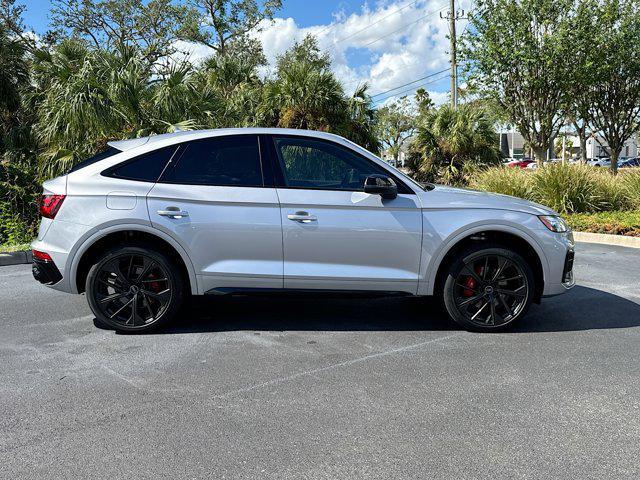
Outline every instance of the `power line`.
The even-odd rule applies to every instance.
[[[383,20],[423,0],[414,0],[414,1],[392,12],[376,21],[349,35],[336,41],[335,43],[338,43],[348,39],[358,34],[379,23]],[[341,21],[336,23],[331,23],[324,28],[318,32],[313,35],[318,36],[332,29],[336,26],[341,24]]]
[[[386,91],[376,94],[371,97],[372,98],[383,95],[392,91],[395,90],[399,89],[428,78],[438,75],[442,73],[447,72],[451,69],[449,67],[447,68],[442,70],[425,76],[398,86],[390,89]]]
[[[388,37],[409,26],[414,24],[423,19],[440,11],[446,7],[446,4],[440,7],[436,10],[430,12],[407,24],[402,26],[397,29],[390,32],[364,45],[360,46],[360,48],[366,47],[378,41]]]
[[[390,13],[376,21],[353,33],[347,36],[336,41],[335,43],[339,43],[343,41],[353,37],[379,23],[383,20],[411,6],[416,4],[421,0],[416,0]]]
[[[419,61],[418,63],[414,62],[415,63],[406,64],[398,68],[393,68],[393,73],[404,70],[410,67],[415,67],[420,65]],[[357,82],[367,82],[371,80],[373,80],[373,78],[369,77],[366,79],[357,79],[349,81],[350,82],[343,83],[343,87],[344,86],[350,85]],[[444,58],[444,56],[440,56],[433,60],[439,60],[443,58]]]
[[[423,83],[412,87],[403,91],[397,92],[392,94],[385,97],[374,100],[374,103],[379,103],[384,101],[395,96],[399,96],[416,90],[430,84],[436,83],[447,78],[450,75],[446,75],[427,82]]]

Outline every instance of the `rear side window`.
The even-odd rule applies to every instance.
[[[80,162],[71,168],[67,173],[71,173],[81,169],[99,161],[106,159],[121,152],[121,151],[113,147],[109,147],[108,149],[93,156]]]
[[[258,137],[254,135],[235,135],[227,137],[212,138],[190,142],[184,145],[179,159],[172,168],[168,169],[163,175],[161,181],[168,183],[191,184],[218,186],[241,186],[254,187],[263,186],[263,180],[258,142]]]
[[[107,170],[103,174],[110,177],[147,182],[156,182],[168,162],[172,157],[178,147],[174,145],[167,147],[152,151],[134,158]]]

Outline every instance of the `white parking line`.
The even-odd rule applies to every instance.
[[[398,348],[372,354],[326,366],[301,372],[295,374],[274,379],[268,381],[242,388],[230,391],[220,395],[213,396],[212,398],[223,399],[238,394],[249,392],[261,388],[281,384],[305,376],[309,376],[318,373],[352,365],[376,358],[392,355],[421,347],[433,343],[442,341],[459,336],[464,334],[464,332],[453,334]]]

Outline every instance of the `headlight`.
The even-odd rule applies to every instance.
[[[553,216],[550,215],[546,216],[538,216],[542,223],[551,231],[558,233],[562,233],[566,232],[570,229],[567,223],[562,217],[558,216]]]

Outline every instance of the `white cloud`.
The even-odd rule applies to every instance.
[[[408,0],[394,0],[379,3],[372,9],[365,2],[360,12],[347,15],[341,10],[333,13],[333,22],[328,25],[319,25],[303,28],[299,27],[294,18],[276,18],[271,22],[263,21],[261,30],[254,35],[261,40],[267,59],[272,69],[277,57],[309,33],[317,36],[320,47],[331,55],[333,71],[343,83],[347,91],[352,91],[361,82],[369,82],[370,93],[374,95],[413,81],[448,67],[448,21],[439,17],[439,12],[446,13],[448,3],[440,0],[424,0],[413,4]],[[414,90],[422,86],[428,90],[436,103],[446,102],[448,83],[443,79],[441,84],[428,83],[439,75],[380,96],[381,101],[393,94],[412,94]],[[192,60],[209,53],[205,46],[190,50]],[[468,10],[471,0],[461,0],[457,6]],[[467,20],[459,20],[457,26],[459,33],[464,29]],[[358,56],[359,62],[350,61],[353,55]]]

